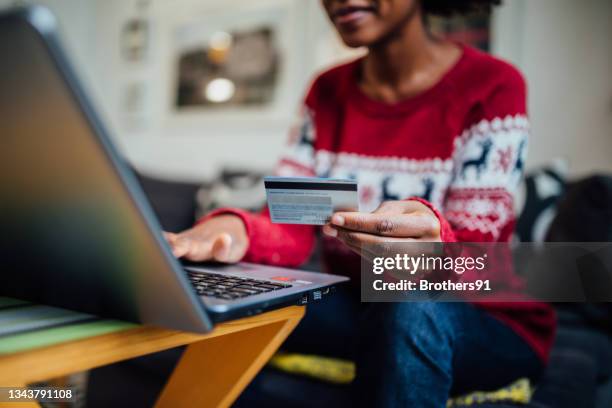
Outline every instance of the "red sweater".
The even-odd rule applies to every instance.
[[[526,87],[522,75],[510,65],[472,48],[464,47],[463,55],[453,68],[432,88],[412,98],[393,104],[380,103],[369,98],[358,87],[360,60],[328,70],[315,80],[306,98],[299,125],[292,132],[286,151],[277,168],[277,175],[354,178],[359,181],[360,211],[372,211],[381,201],[420,197],[435,210],[442,224],[442,241],[484,242],[509,241],[514,227],[513,195],[522,173],[529,127],[526,115]],[[266,210],[259,215],[231,209],[222,209],[212,214],[231,212],[241,216],[246,226],[251,242],[245,261],[288,266],[296,266],[305,261],[312,251],[316,229],[310,226],[272,224]],[[551,306],[534,302],[505,303],[477,303],[528,341],[540,358],[546,360],[554,337],[555,319]],[[356,256],[335,239],[324,237],[324,260],[329,272],[359,276],[360,263]]]

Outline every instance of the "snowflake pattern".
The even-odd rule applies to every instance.
[[[517,157],[522,157],[529,129],[527,118],[521,115],[478,122],[456,138],[454,154],[449,158],[436,157],[425,159],[415,159],[387,156],[370,156],[361,154],[315,150],[315,138],[312,113],[306,110],[302,116],[307,123],[299,126],[298,137],[294,136],[275,173],[285,176],[309,176],[343,178],[355,178],[359,184],[360,211],[372,211],[384,200],[403,199],[414,196],[425,198],[440,209],[454,228],[490,234],[496,238],[505,225],[513,219],[512,193],[518,184],[521,174],[515,171]]]

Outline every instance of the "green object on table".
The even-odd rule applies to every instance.
[[[57,344],[120,331],[136,327],[136,324],[116,320],[102,319],[94,316],[62,309],[38,305],[11,298],[0,297],[0,354],[14,353]]]

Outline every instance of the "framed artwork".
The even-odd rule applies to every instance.
[[[303,84],[305,80],[305,71],[300,65],[298,57],[303,50],[300,32],[299,12],[302,1],[293,1],[253,3],[250,7],[241,6],[227,7],[222,10],[213,10],[177,23],[172,32],[172,49],[171,110],[175,118],[202,117],[230,119],[257,119],[264,112],[266,118],[287,117],[287,109],[295,109],[294,95],[302,93],[292,89],[292,84]]]
[[[150,86],[145,80],[133,80],[124,84],[121,99],[121,108],[123,127],[128,131],[139,131],[146,130],[149,124],[151,115],[150,108]]]
[[[125,61],[130,62],[140,62],[146,59],[150,43],[150,27],[148,21],[142,18],[137,18],[127,21],[122,29],[121,36],[121,54]]]
[[[178,109],[189,107],[238,106],[258,106],[271,104],[278,82],[280,59],[280,54],[275,37],[278,33],[273,25],[263,24],[261,26],[249,28],[215,32],[205,39],[199,47],[186,50],[179,55],[177,63],[178,67],[176,82],[175,105]]]

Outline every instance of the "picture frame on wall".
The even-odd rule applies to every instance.
[[[263,23],[257,26],[238,28],[220,29],[197,40],[189,47],[181,51],[178,56],[175,95],[175,109],[197,108],[202,109],[214,109],[230,107],[249,107],[266,106],[272,103],[278,88],[281,54],[277,44],[277,26],[272,23]],[[180,33],[183,40],[191,37],[194,33]],[[181,31],[192,31],[193,27],[181,27]]]
[[[303,1],[297,0],[258,1],[247,7],[242,4],[233,8],[231,2],[222,9],[204,9],[196,14],[176,19],[169,33],[169,59],[171,65],[167,99],[169,121],[175,128],[200,123],[230,120],[237,125],[248,122],[252,124],[275,121],[286,126],[287,120],[293,117],[307,81],[308,71],[300,58],[303,54],[309,24],[305,16],[307,8]]]

